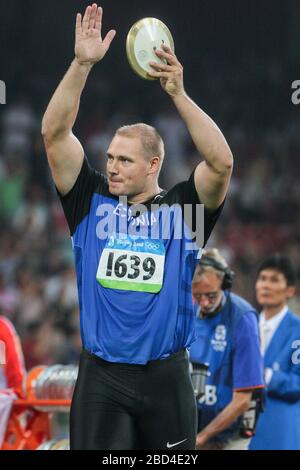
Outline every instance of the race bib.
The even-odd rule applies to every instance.
[[[97,272],[97,280],[103,287],[108,288],[142,292],[157,293],[161,290],[163,283],[165,256],[165,248],[162,240],[152,240],[147,238],[137,237],[118,238],[116,235],[110,237],[102,253]]]

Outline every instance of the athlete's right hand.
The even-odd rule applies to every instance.
[[[82,18],[81,14],[77,13],[76,22],[75,53],[76,59],[80,64],[86,64],[91,65],[96,63],[104,57],[116,33],[116,30],[111,30],[107,33],[106,37],[102,40],[101,32],[102,28],[102,20],[103,10],[94,3],[92,6],[87,6],[83,19]]]

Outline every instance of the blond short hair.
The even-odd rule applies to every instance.
[[[164,143],[160,135],[156,129],[152,126],[148,125],[144,123],[136,123],[138,124],[128,125],[124,126],[118,129],[115,134],[122,137],[135,137],[140,139],[143,151],[146,158],[151,158],[157,155],[160,159],[162,164],[164,158],[165,152],[164,147]]]

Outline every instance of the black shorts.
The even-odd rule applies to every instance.
[[[185,450],[195,449],[195,444],[197,425],[197,407],[189,371],[188,355],[186,351],[182,350],[166,359],[151,361],[145,365],[110,363],[86,351],[82,352],[80,361],[78,377],[72,401],[70,421],[70,448],[84,450],[120,450],[147,449],[160,450],[164,449]]]

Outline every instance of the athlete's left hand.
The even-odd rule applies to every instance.
[[[183,81],[183,67],[172,50],[172,49],[163,44],[162,44],[160,49],[156,49],[155,54],[161,59],[166,61],[166,64],[159,63],[154,61],[148,62],[154,70],[148,73],[151,77],[155,78],[159,78],[162,87],[169,95],[173,97],[185,94],[184,86]]]

